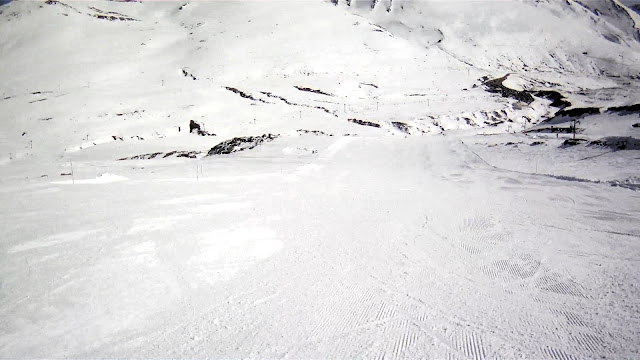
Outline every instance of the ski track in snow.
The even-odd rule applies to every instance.
[[[564,133],[515,134],[516,129],[532,129],[559,110],[540,97],[527,104],[486,91],[484,79],[505,77],[505,85],[528,90],[555,90],[575,107],[595,107],[597,113],[580,120],[587,140],[623,135],[637,138],[637,114],[606,113],[605,108],[638,103],[638,46],[625,23],[612,23],[613,7],[596,16],[583,2],[493,1],[477,6],[455,1],[353,1],[347,6],[344,1],[266,2],[96,2],[101,9],[81,3],[11,1],[0,8],[3,57],[2,130],[0,134],[0,358],[213,358],[536,359],[569,360],[589,358],[628,359],[640,357],[640,248],[637,150],[620,151],[583,144],[561,149]],[[278,138],[248,150],[217,156],[181,158],[175,155],[201,154],[231,137],[273,134]],[[114,161],[142,154],[175,154],[168,157]],[[191,121],[197,122],[206,137],[190,133]],[[50,31],[53,27],[83,31]]]
[[[5,250],[5,265],[17,270],[13,275],[3,271],[3,312],[25,306],[21,300],[9,306],[19,293],[30,292],[14,280],[24,271],[16,267],[22,257],[30,263],[31,284],[63,271],[54,267],[62,249],[81,251],[75,256],[90,256],[91,262],[71,260],[78,270],[88,266],[89,275],[103,270],[127,283],[136,282],[120,294],[121,299],[99,296],[120,287],[103,282],[93,288],[90,302],[116,301],[108,307],[168,288],[166,299],[134,314],[125,307],[114,313],[115,319],[128,319],[126,329],[113,324],[104,329],[111,335],[90,345],[80,342],[71,347],[78,356],[202,357],[333,357],[412,358],[428,354],[443,358],[483,359],[521,355],[557,359],[627,354],[630,339],[622,334],[617,321],[630,313],[617,307],[611,320],[595,315],[605,298],[599,287],[617,274],[632,275],[627,268],[608,262],[605,274],[584,257],[571,244],[578,239],[552,227],[530,227],[534,224],[554,223],[555,216],[538,210],[557,205],[539,198],[535,191],[516,193],[499,189],[506,183],[525,183],[527,176],[520,173],[518,181],[486,165],[452,139],[431,140],[350,138],[330,143],[323,154],[308,164],[296,165],[267,177],[244,173],[226,177],[224,182],[203,180],[184,186],[182,182],[139,179],[93,187],[64,186],[58,191],[31,190],[42,199],[21,210],[5,192],[1,193],[14,212],[28,211],[22,217],[38,216],[46,228],[52,215],[28,210],[52,199],[65,199],[64,216],[73,217],[93,206],[119,208],[118,212],[85,216],[85,222],[103,225],[95,230],[69,232],[18,243],[14,234]],[[76,270],[52,282],[48,297],[63,298],[89,279]],[[20,347],[19,339],[35,331],[11,323],[12,332],[5,332],[2,354],[38,354]],[[97,336],[89,322],[68,320],[72,313],[51,320],[50,326],[84,329],[87,340]],[[592,232],[584,238],[597,253],[614,234]],[[573,187],[557,199],[578,198],[586,196],[589,188]],[[76,191],[92,195],[96,204],[87,203],[71,195]],[[626,196],[628,191],[607,188],[610,197]],[[601,209],[599,221],[610,221],[618,216],[605,216],[609,210]],[[207,172],[217,179],[216,162],[209,162]],[[105,314],[86,315],[104,322],[112,323]],[[43,341],[38,344],[52,346],[51,354],[62,354],[62,349]],[[70,312],[76,305],[53,304]],[[47,296],[33,300],[46,305]],[[132,189],[122,193],[122,184]],[[268,187],[271,196],[261,196]],[[591,276],[581,274],[586,266]],[[639,254],[634,246],[629,254]],[[54,335],[59,341],[67,335]]]

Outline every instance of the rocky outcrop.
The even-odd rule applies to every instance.
[[[297,90],[307,92],[328,96],[335,96],[331,94],[324,92],[320,90],[310,88],[306,87],[294,86]]]
[[[586,108],[577,108],[561,110],[556,113],[555,116],[565,117],[580,118],[584,117],[588,115],[594,115],[600,113],[600,108],[588,107]]]
[[[321,110],[336,117],[338,116],[333,112],[326,108],[321,106],[315,106],[304,104],[296,103],[292,102],[281,96],[273,94],[274,93],[261,91],[262,94],[265,95],[270,98],[274,98],[279,100],[283,102],[288,105],[295,106],[297,106],[316,109]]]
[[[611,149],[615,151],[620,150],[640,150],[640,140],[632,137],[606,137],[601,139],[600,139],[589,142],[588,146],[606,147]]]
[[[608,108],[606,112],[615,112],[622,116],[623,115],[631,114],[636,113],[640,113],[640,104],[635,104],[631,105],[625,106],[612,107]]]
[[[171,151],[167,153],[159,152],[138,155],[130,157],[121,158],[117,160],[147,160],[172,157],[172,156],[179,157],[190,158],[195,159],[202,152],[196,151]]]
[[[411,126],[407,125],[406,123],[400,122],[392,122],[391,124],[398,130],[406,134],[411,134]]]
[[[204,125],[200,123],[195,122],[194,120],[190,120],[189,129],[190,127],[190,133],[194,133],[201,136],[216,136],[216,134],[207,132],[204,128]]]
[[[280,135],[268,134],[258,136],[236,137],[222,142],[210,149],[206,156],[220,155],[225,154],[230,154],[236,152],[252,149],[262,144],[263,143],[272,141],[276,139]]]
[[[316,130],[310,130],[300,129],[296,132],[303,134],[312,134],[318,136],[327,136],[331,137],[335,135],[331,134],[329,134],[322,131]]]
[[[533,93],[536,97],[547,99],[553,102],[549,105],[557,108],[563,109],[572,105],[563,95],[556,91],[541,90]]]
[[[380,126],[382,125],[368,121],[351,118],[353,119],[348,119],[348,121],[356,124],[364,126],[368,126],[378,128],[382,127]]]
[[[258,101],[264,103],[266,103],[267,102],[262,99],[255,98],[250,94],[246,93],[238,89],[231,87],[226,87],[224,88],[236,94],[237,94],[243,98],[248,99],[254,101]]]
[[[534,97],[527,91],[520,91],[506,87],[503,83],[509,75],[504,76],[496,79],[484,79],[483,84],[485,86],[485,90],[491,93],[498,93],[503,96],[501,97],[510,98],[529,104],[534,101]]]

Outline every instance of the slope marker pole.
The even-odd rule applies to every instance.
[[[75,184],[75,181],[74,174],[72,161],[70,160],[71,173],[72,179],[72,184]]]

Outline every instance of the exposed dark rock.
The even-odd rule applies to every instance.
[[[225,85],[225,89],[237,94],[243,98],[249,99],[253,101],[258,101],[264,103],[266,103],[266,101],[259,99],[254,98],[251,94],[246,93],[242,91],[232,87],[226,87]]]
[[[158,152],[145,154],[117,159],[121,161],[124,160],[146,160],[155,159],[160,157],[167,158],[175,155],[176,157],[197,158],[198,154],[202,153],[198,151],[172,151],[167,153]]]
[[[547,123],[556,124],[564,123],[568,121],[574,120],[578,120],[587,116],[591,115],[600,114],[601,108],[587,107],[589,108],[580,108],[566,109],[562,109],[555,113],[554,116],[541,122],[541,124]]]
[[[486,91],[493,93],[497,93],[501,94],[504,98],[512,98],[519,101],[529,104],[533,102],[534,100],[533,96],[529,92],[525,91],[520,91],[509,88],[502,84],[507,79],[508,75],[504,76],[496,79],[486,80],[483,83]]]
[[[327,96],[334,96],[333,94],[327,93],[320,90],[309,88],[307,87],[293,86],[297,89],[301,91],[314,93]]]
[[[322,131],[316,130],[308,130],[300,129],[296,131],[299,133],[309,134],[313,134],[319,136],[321,135],[326,136],[335,136],[332,134],[328,134]]]
[[[123,138],[118,136],[112,136],[112,137],[114,141],[118,140],[123,141]]]
[[[275,98],[280,100],[286,104],[288,105],[297,106],[305,106],[305,105],[294,103],[293,103],[289,101],[285,98],[274,94],[270,92],[267,92],[261,91],[261,93],[271,98]]]
[[[640,150],[640,140],[632,137],[607,137],[592,141],[587,146],[592,146],[605,147],[609,148],[615,151],[620,150]]]
[[[141,113],[137,110],[136,110],[132,112],[120,113],[116,113],[116,117],[117,116],[121,117],[119,116],[132,115],[139,114]],[[141,112],[145,112],[145,110],[141,110]]]
[[[532,143],[531,142],[530,146],[534,146],[543,145],[546,143],[542,141],[536,141]]]
[[[579,144],[587,141],[586,139],[582,139],[578,138],[576,139],[566,139],[560,147],[563,148],[571,147],[572,146],[579,145]]]
[[[348,121],[359,125],[368,126],[378,128],[379,128],[382,126],[379,124],[363,120],[355,119],[348,119]]]
[[[467,117],[463,117],[462,119],[464,120],[466,124],[472,126],[477,127],[477,125],[471,118]]]
[[[158,152],[154,153],[151,153],[134,156],[131,157],[118,159],[119,160],[140,160],[153,159],[163,154],[162,152]]]
[[[89,9],[96,13],[84,13],[74,7],[57,0],[47,0],[44,4],[51,5],[60,5],[76,12],[77,13],[84,14],[98,19],[112,21],[138,21],[140,20],[115,12],[109,12],[98,9],[90,6]]]
[[[568,100],[566,100],[564,96],[558,92],[554,91],[545,90],[535,91],[534,94],[536,97],[543,98],[552,101],[550,106],[558,108],[563,109],[572,105]]]
[[[197,78],[192,74],[188,72],[184,69],[181,69],[182,73],[185,77],[189,77],[193,80],[197,80]]]
[[[633,177],[625,180],[619,181],[621,180],[614,180],[609,182],[610,185],[614,187],[620,187],[625,188],[636,191],[640,191],[640,182],[638,178],[637,177]]]
[[[526,130],[525,133],[573,133],[573,127],[569,126],[570,127],[549,126],[551,127],[543,127]]]
[[[100,14],[109,15],[113,15],[113,16],[125,18],[134,20],[136,19],[129,18],[127,15],[116,12],[110,11],[105,11],[92,6],[89,6],[89,9],[96,12]]]
[[[117,16],[112,15],[94,14],[92,16],[98,19],[112,21],[140,21],[134,18]]]
[[[635,123],[637,124],[633,124],[632,127],[636,128],[640,128],[640,123]]]
[[[392,125],[397,129],[402,132],[406,134],[411,134],[411,126],[410,126],[405,123],[399,122],[392,122]]]
[[[322,110],[327,113],[332,115],[337,118],[337,115],[326,108],[321,106],[315,106],[304,104],[295,103],[291,102],[285,98],[274,94],[273,93],[261,91],[262,94],[267,96],[268,97],[277,99],[283,102],[288,105],[294,106],[298,106],[302,107],[311,108]]]
[[[179,153],[178,151],[176,157],[197,158],[197,155],[201,153],[200,152],[192,151],[180,151]]]
[[[439,128],[443,134],[444,134],[446,130],[445,129],[440,123],[439,121],[432,116],[428,116],[432,119],[432,125],[433,125]]]
[[[211,148],[207,154],[207,156],[226,154],[230,154],[235,152],[247,150],[252,149],[265,142],[270,142],[279,137],[279,135],[269,134],[263,134],[265,135],[258,136],[238,137],[228,140],[222,142]]]
[[[204,125],[196,122],[194,120],[190,120],[189,129],[190,127],[190,133],[196,133],[197,135],[204,136],[216,136],[216,134],[207,132],[204,128]]]
[[[561,116],[571,117],[578,118],[583,117],[587,115],[592,115],[601,113],[599,108],[588,107],[590,108],[583,108],[565,109],[558,111],[555,115],[556,117]]]
[[[633,113],[640,113],[640,104],[633,104],[633,105],[614,107],[609,108],[608,107],[607,112],[616,112],[620,113],[617,115],[625,115]]]
[[[201,130],[200,126],[201,125],[196,122],[192,120],[190,121],[189,122],[189,133],[196,131],[196,132]]]
[[[52,0],[48,0],[44,2],[46,3],[44,4],[51,5],[60,5],[69,9],[73,10],[78,13],[83,13],[81,12],[72,6],[69,5],[60,1]]]

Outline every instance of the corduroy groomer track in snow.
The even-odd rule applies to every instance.
[[[635,1],[486,0],[120,1],[0,1],[0,358],[345,359],[634,359],[640,357],[640,19]]]

